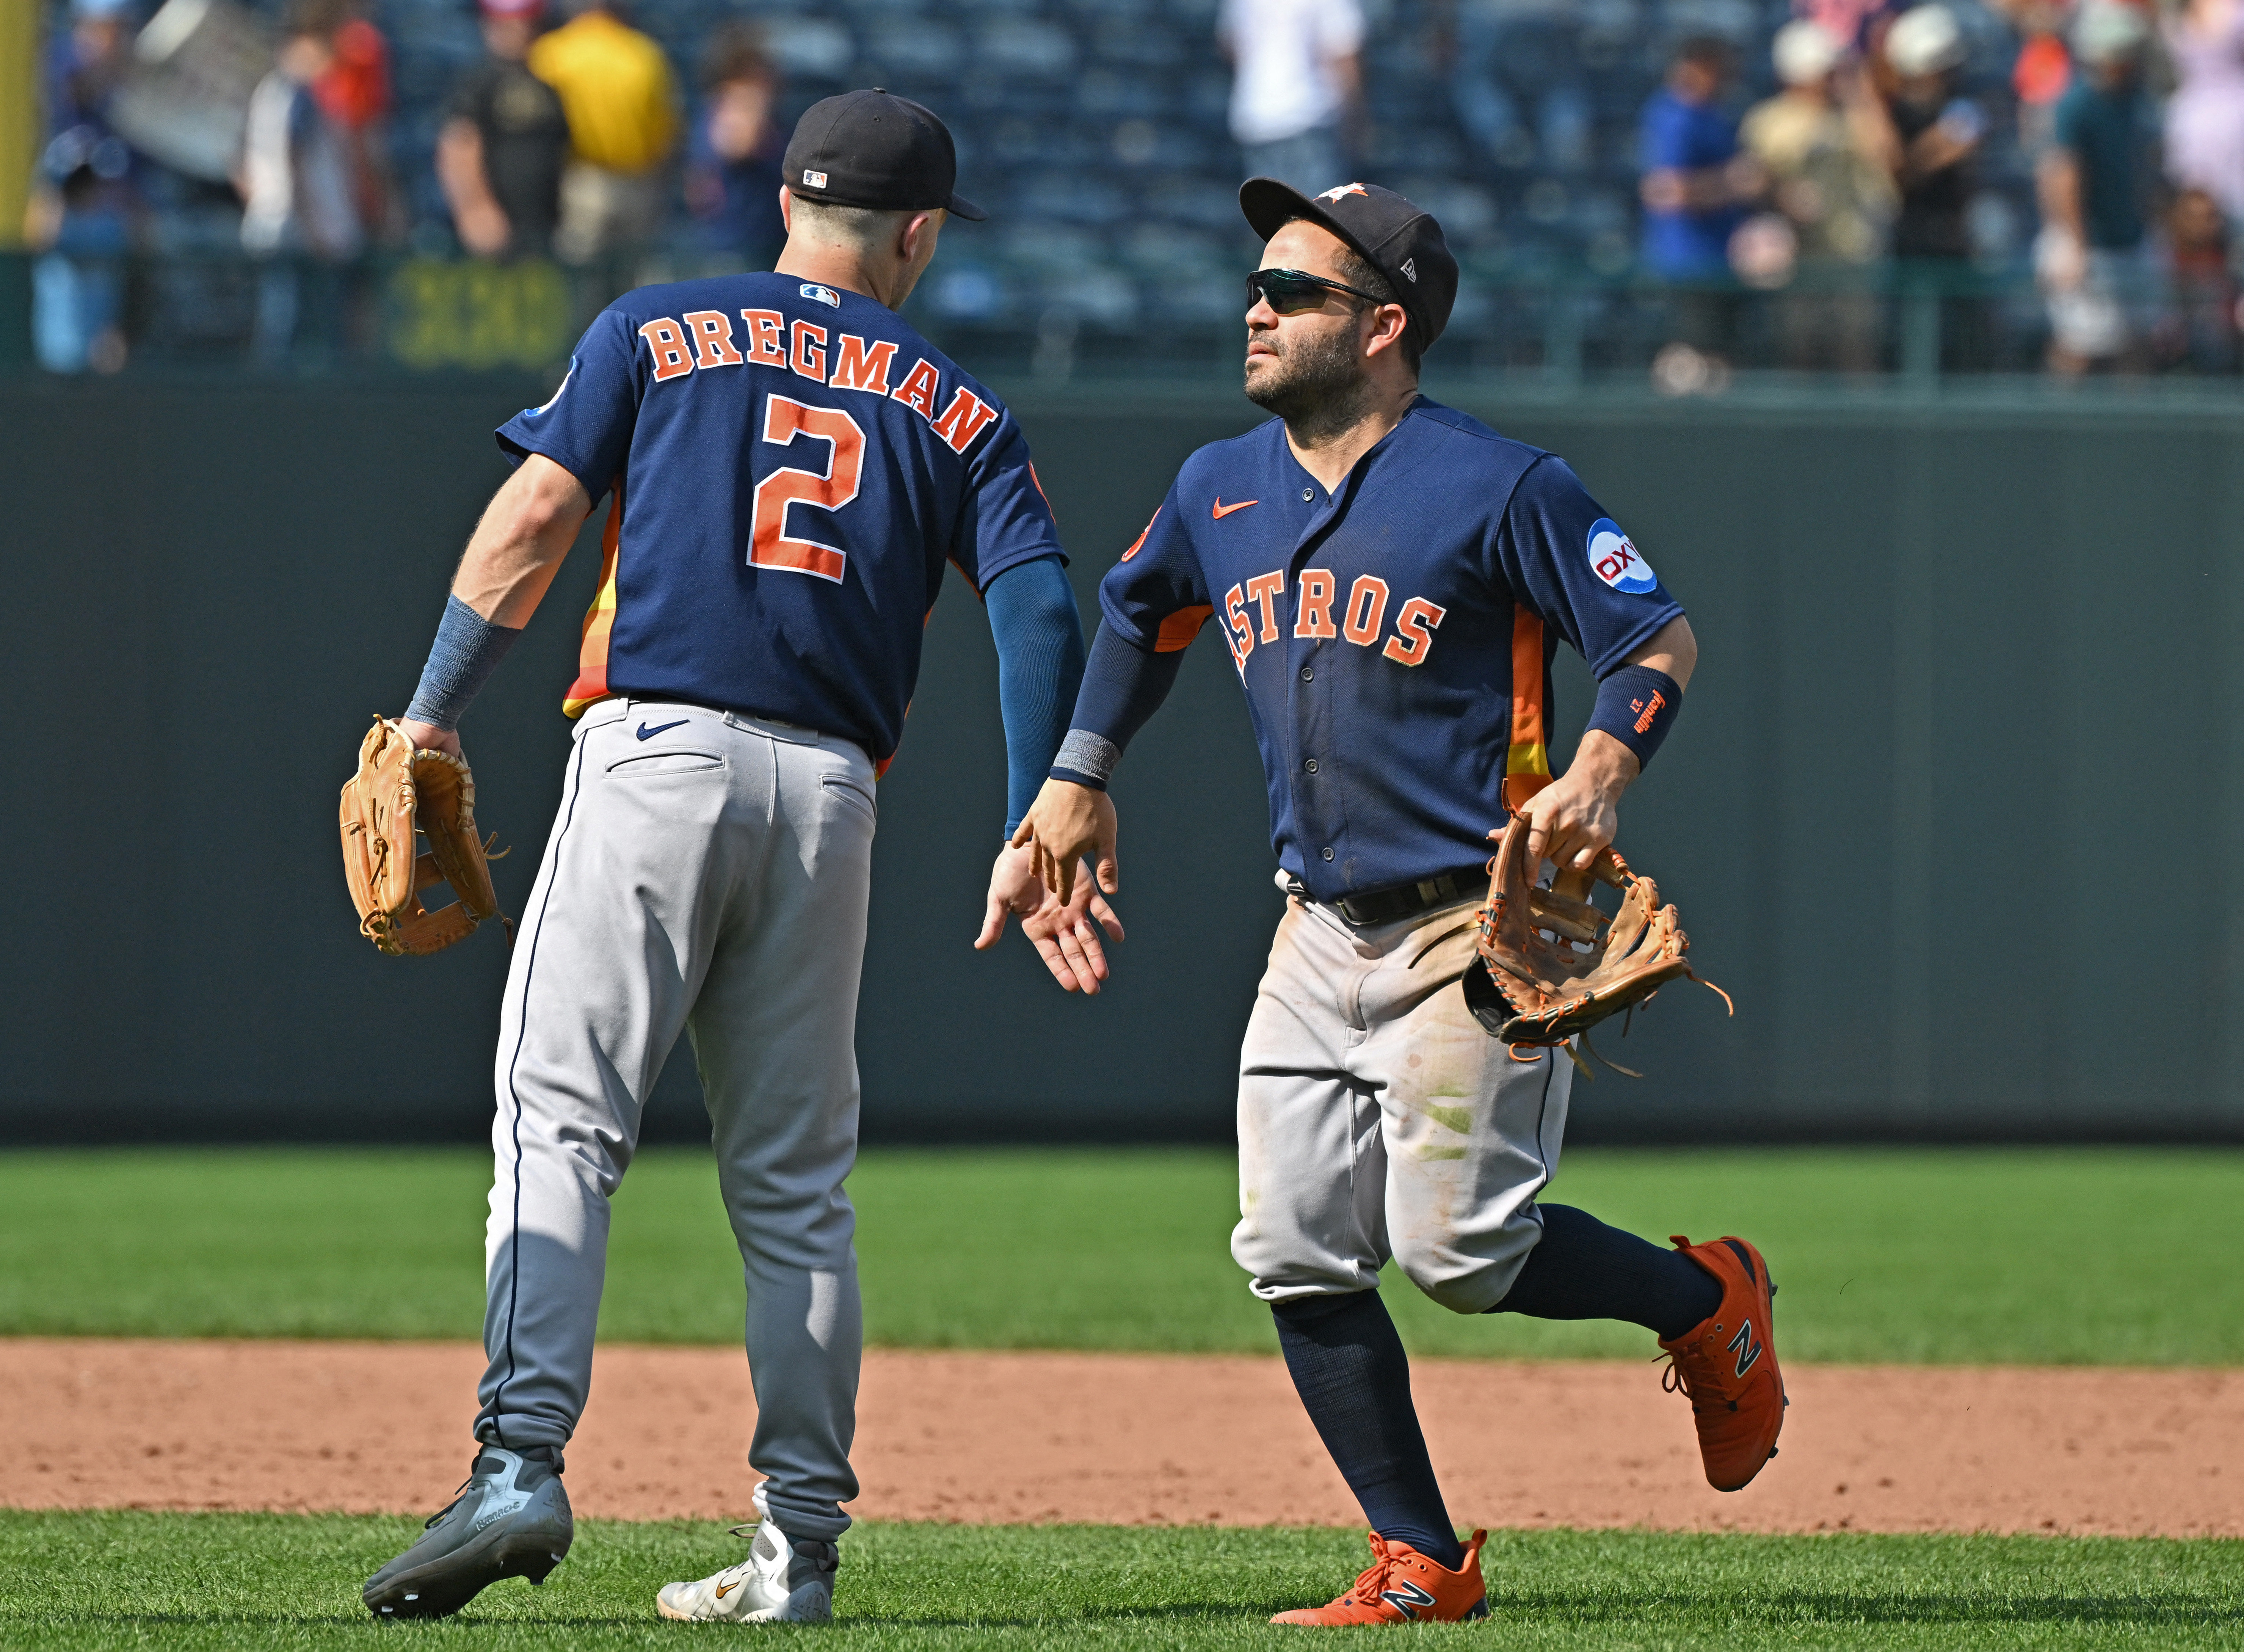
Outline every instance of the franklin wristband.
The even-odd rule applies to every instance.
[[[1120,749],[1112,741],[1086,729],[1071,728],[1055,756],[1050,773],[1051,776],[1104,792],[1121,755]]]
[[[1647,766],[1674,722],[1684,693],[1673,678],[1656,669],[1642,665],[1626,665],[1601,680],[1588,728],[1605,732],[1627,747],[1638,757],[1639,769]]]
[[[465,709],[521,633],[520,629],[498,626],[486,620],[455,595],[449,599],[416,693],[405,717],[447,731],[455,730]]]

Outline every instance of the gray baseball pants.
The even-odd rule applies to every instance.
[[[1476,906],[1463,903],[1382,925],[1352,927],[1334,909],[1294,897],[1280,924],[1243,1044],[1238,1108],[1241,1210],[1232,1252],[1266,1302],[1372,1290],[1389,1257],[1430,1297],[1460,1314],[1482,1313],[1504,1300],[1543,1229],[1534,1201],[1557,1169],[1573,1071],[1565,1052],[1544,1048],[1523,1061],[1473,1019],[1459,981],[1474,956]]]
[[[612,1196],[631,1161],[646,1098],[682,1029],[692,1039],[711,1119],[719,1185],[746,1266],[747,1351],[758,1412],[748,1453],[770,1511],[790,1537],[831,1540],[850,1523],[839,1506],[859,1491],[848,1462],[862,1339],[851,1206],[842,1185],[854,1161],[860,1102],[854,1039],[875,814],[874,765],[855,744],[790,725],[682,704],[614,700],[587,710],[577,729],[559,813],[511,955],[497,1061],[496,1168],[487,1232],[486,1370],[477,1436],[509,1447],[566,1443],[587,1400]]]

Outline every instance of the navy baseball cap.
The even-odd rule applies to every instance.
[[[988,213],[955,192],[956,161],[954,140],[944,124],[925,106],[875,87],[836,95],[814,103],[800,118],[783,156],[783,181],[792,194],[812,201],[888,210],[924,211],[942,208],[963,220],[983,220]]]
[[[1451,313],[1457,286],[1458,268],[1436,220],[1406,197],[1377,186],[1352,182],[1308,196],[1273,178],[1259,177],[1247,180],[1239,190],[1241,209],[1256,234],[1267,241],[1291,219],[1304,219],[1321,226],[1351,247],[1389,281],[1416,334],[1416,347],[1422,353],[1441,335]]]

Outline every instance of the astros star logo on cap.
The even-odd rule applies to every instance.
[[[1320,193],[1318,199],[1336,203],[1344,197],[1349,195],[1369,195],[1366,186],[1360,182],[1353,182]]]

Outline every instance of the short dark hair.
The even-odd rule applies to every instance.
[[[1686,37],[1676,44],[1671,56],[1671,63],[1699,64],[1718,73],[1727,73],[1734,61],[1736,50],[1727,39],[1714,35],[1697,34]]]
[[[888,209],[821,201],[794,195],[792,212],[808,238],[839,243],[862,250],[869,249],[915,214],[911,209]]]
[[[1353,246],[1342,241],[1335,259],[1341,272],[1342,281],[1375,296],[1382,305],[1401,303],[1390,281]],[[1419,371],[1423,351],[1416,337],[1416,322],[1409,321],[1406,308],[1406,324],[1399,343],[1405,365],[1415,376]],[[1316,222],[1298,216],[1288,222]]]

